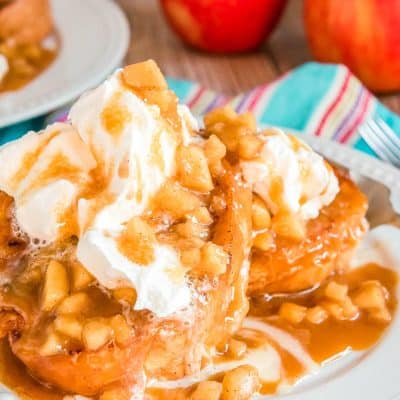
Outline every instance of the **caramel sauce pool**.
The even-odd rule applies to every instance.
[[[264,299],[262,298],[252,299],[249,316],[260,318],[271,324],[283,329],[298,338],[310,355],[316,362],[321,363],[330,359],[347,349],[360,350],[365,350],[377,343],[384,333],[389,324],[375,322],[362,315],[354,321],[340,321],[330,318],[318,325],[305,322],[293,326],[276,317],[276,313],[281,303],[289,300],[302,305],[311,306],[316,304],[320,296],[319,289],[308,293]],[[0,381],[8,387],[22,399],[27,400],[62,400],[66,394],[44,386],[29,375],[23,364],[13,355],[6,339],[1,339],[0,344]],[[386,287],[390,295],[388,306],[392,316],[397,306],[396,295],[398,275],[393,271],[374,264],[370,264],[343,275],[338,275],[333,278],[336,282],[348,284],[350,291],[361,282],[368,280],[378,280]],[[255,348],[266,342],[273,343],[282,360],[283,377],[289,382],[296,382],[305,372],[304,367],[290,354],[260,332],[254,331],[250,336],[243,333],[247,330],[243,330],[235,336],[240,340],[245,341],[249,348]],[[145,400],[183,400],[188,399],[196,387],[172,390],[150,389],[146,391]],[[276,392],[279,382],[267,382],[262,385],[260,392],[264,394],[272,394]],[[222,381],[223,374],[220,374],[212,378],[218,381]],[[230,360],[224,355],[224,361]]]
[[[362,314],[354,321],[340,321],[333,318],[329,318],[321,324],[312,324],[308,322],[302,322],[294,327],[276,316],[281,304],[288,301],[307,306],[315,306],[321,297],[321,291],[326,285],[325,283],[321,288],[307,293],[269,298],[261,298],[252,299],[249,316],[260,318],[269,324],[278,327],[291,334],[299,340],[310,355],[317,363],[321,364],[339,355],[347,349],[351,349],[356,351],[368,349],[377,343],[381,338],[389,324],[371,321],[366,315]],[[350,292],[362,282],[369,280],[377,280],[386,287],[390,295],[388,307],[392,315],[396,309],[397,304],[396,297],[396,291],[398,280],[398,274],[392,270],[373,264],[369,264],[342,275],[337,275],[332,278],[338,283],[347,284]],[[249,348],[256,348],[267,342],[272,343],[281,357],[283,378],[290,383],[294,383],[304,375],[306,371],[302,364],[288,352],[283,349],[276,343],[261,332],[245,329],[237,333],[236,338],[245,342]],[[191,388],[171,390],[151,389],[147,390],[148,398],[154,400],[180,400],[189,399],[195,388]],[[281,381],[276,382],[262,382],[260,394],[275,394]],[[226,355],[221,361],[232,361]],[[218,375],[213,380],[221,381],[222,377]]]
[[[268,323],[281,328],[295,336],[302,344],[316,362],[321,363],[341,353],[347,349],[358,350],[365,350],[374,345],[382,336],[388,324],[373,321],[364,314],[352,321],[342,321],[330,318],[320,324],[312,324],[306,321],[294,327],[280,319],[269,317],[265,319]],[[377,280],[385,286],[390,295],[388,303],[389,312],[393,315],[397,305],[396,292],[398,277],[397,273],[392,270],[373,264],[369,264],[342,275],[334,275],[334,280],[339,283],[347,284],[350,291],[361,282],[369,280]],[[317,305],[321,290],[318,289],[310,293],[266,300],[261,298],[253,299],[251,304],[250,315],[263,318],[267,315],[275,314],[281,303],[289,300],[298,304],[308,306]]]

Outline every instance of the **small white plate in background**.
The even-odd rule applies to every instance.
[[[0,128],[27,119],[49,112],[77,98],[81,93],[98,84],[117,67],[121,64],[129,45],[130,32],[127,18],[117,4],[111,0],[51,0],[54,20],[61,39],[61,47],[60,52],[53,64],[38,77],[24,87],[17,91],[0,94]]]

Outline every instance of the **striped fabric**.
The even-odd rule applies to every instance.
[[[332,140],[349,145],[376,157],[375,153],[358,134],[357,129],[365,120],[375,117],[380,117],[400,135],[400,118],[382,105],[360,82],[344,65],[307,63],[269,84],[259,86],[248,92],[231,99],[214,92],[205,89],[199,85],[190,82],[170,79],[170,85],[179,95],[181,101],[189,105],[193,112],[200,116],[217,106],[230,105],[238,112],[252,111],[261,126],[279,126],[300,132],[318,136],[323,136]]]
[[[279,126],[300,132],[329,138],[338,142],[347,144],[376,157],[375,153],[358,134],[357,129],[364,121],[372,117],[380,117],[400,135],[400,118],[382,105],[351,73],[345,66],[329,64],[306,63],[275,81],[255,88],[234,98],[230,98],[221,94],[207,89],[196,83],[181,80],[169,79],[170,88],[176,92],[182,103],[187,104],[195,115],[201,116],[216,107],[229,105],[239,112],[251,111],[255,115],[260,126]],[[52,114],[45,119],[39,119],[0,130],[0,143],[4,143],[14,138],[18,137],[29,129],[38,129],[43,124],[65,117],[65,109]]]

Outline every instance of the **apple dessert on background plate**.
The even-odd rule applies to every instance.
[[[59,45],[59,41],[54,26],[50,7],[49,0],[0,0],[0,92],[15,90],[20,88],[32,80],[48,67],[54,60],[57,55]]]
[[[398,259],[372,258],[356,263],[353,254],[358,243],[368,243],[367,199],[343,170],[332,166],[297,137],[275,128],[259,130],[251,114],[238,115],[227,107],[206,114],[202,130],[186,107],[179,104],[154,61],[147,61],[118,70],[97,88],[83,95],[71,108],[68,122],[51,125],[39,133],[32,132],[0,148],[1,285],[0,292],[0,381],[21,399],[188,399],[243,400],[296,389],[297,384],[317,372],[326,361],[352,350],[365,350],[379,341],[396,314]],[[391,232],[394,241],[400,236],[397,228],[386,226]],[[373,230],[375,244],[382,237]]]
[[[75,100],[85,91],[96,86],[121,63],[129,44],[129,25],[126,17],[116,2],[107,0],[12,0],[0,0],[0,128],[44,114]]]

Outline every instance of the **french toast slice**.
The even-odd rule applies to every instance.
[[[190,309],[167,318],[159,318],[145,310],[139,311],[127,310],[124,306],[109,300],[113,305],[105,307],[109,294],[103,294],[101,298],[104,304],[97,304],[97,308],[113,309],[103,313],[103,318],[108,318],[114,315],[124,315],[129,325],[131,333],[124,344],[119,344],[113,339],[96,351],[76,348],[59,354],[49,355],[43,354],[43,338],[47,335],[51,335],[49,326],[55,315],[42,313],[36,305],[32,307],[32,303],[37,303],[38,288],[30,290],[29,282],[24,286],[16,274],[15,294],[21,295],[21,289],[30,300],[26,302],[26,312],[21,312],[21,305],[14,307],[22,315],[29,314],[22,329],[13,328],[9,334],[9,341],[13,352],[21,360],[32,375],[45,382],[65,392],[86,395],[95,395],[114,385],[122,385],[126,387],[134,387],[137,392],[144,389],[144,373],[148,378],[167,379],[176,379],[199,370],[206,357],[215,351],[215,347],[224,342],[237,329],[248,310],[248,304],[245,292],[247,285],[247,273],[242,272],[249,267],[245,261],[250,246],[251,196],[249,190],[242,186],[240,178],[232,168],[226,165],[225,172],[217,179],[215,186],[219,196],[223,192],[226,204],[225,210],[215,218],[211,240],[222,247],[229,256],[229,263],[225,272],[217,277],[193,276],[190,282],[196,294]],[[5,311],[13,308],[13,295],[3,293],[2,306]]]
[[[317,286],[326,278],[334,272],[339,272],[345,269],[354,249],[369,228],[365,218],[367,207],[367,198],[350,178],[338,170],[334,170],[339,181],[340,190],[333,202],[329,205],[322,208],[317,218],[309,220],[306,226],[306,234],[304,239],[298,242],[277,236],[275,247],[267,251],[254,250],[251,259],[248,296],[256,296],[266,294],[298,292]]]

